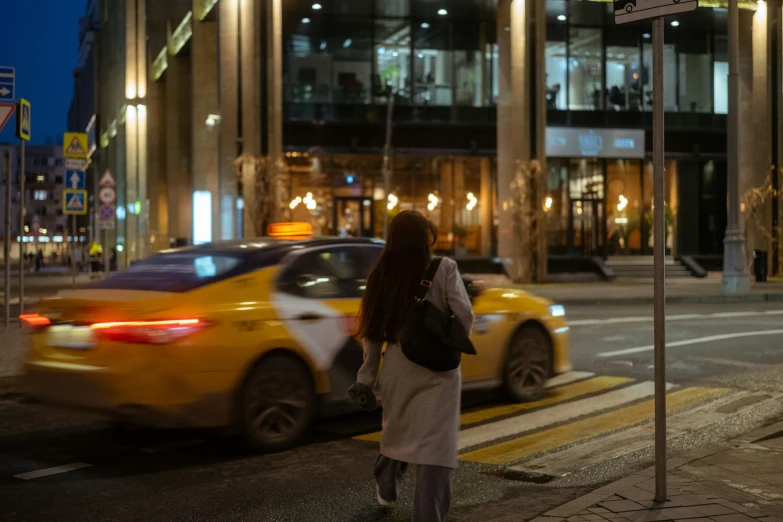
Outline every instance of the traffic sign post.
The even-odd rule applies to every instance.
[[[8,66],[0,66],[0,103],[7,103],[14,104],[16,100],[15,93],[15,68]]]
[[[69,189],[84,189],[86,185],[86,176],[84,171],[74,170],[67,170],[65,178],[66,182],[66,187]]]
[[[99,228],[104,231],[103,235],[104,251],[106,254],[110,251],[108,247],[108,231],[116,228],[116,208],[115,204],[116,198],[116,183],[109,169],[107,169],[101,177],[99,181],[99,187],[98,199],[102,204],[98,213],[98,218]],[[104,253],[104,272],[109,272],[110,269],[108,256]]]
[[[65,189],[63,192],[63,213],[66,215],[83,215],[87,214],[88,207],[87,202],[87,191],[83,189]]]
[[[19,299],[20,315],[24,313],[24,276],[25,242],[21,239],[24,234],[24,227],[26,211],[24,193],[25,195],[25,143],[31,139],[31,103],[25,99],[20,99],[17,104],[16,110],[17,114],[16,134],[20,142],[19,192],[22,196],[20,197],[19,230],[20,239],[19,244]]]
[[[87,159],[88,155],[88,136],[86,133],[66,132],[64,133],[63,148],[63,153],[66,158],[76,158]]]
[[[615,24],[621,24],[653,18],[653,182],[653,195],[654,217],[653,228],[654,256],[654,370],[655,392],[655,464],[656,482],[655,501],[661,503],[666,500],[666,395],[665,362],[665,216],[664,181],[664,109],[663,105],[664,75],[663,55],[664,33],[664,16],[692,11],[698,9],[698,0],[614,0]]]

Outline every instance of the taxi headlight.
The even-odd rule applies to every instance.
[[[565,315],[565,309],[563,305],[556,304],[554,305],[550,305],[549,308],[549,312],[552,317],[564,317]]]

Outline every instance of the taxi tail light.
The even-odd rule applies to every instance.
[[[91,328],[96,335],[105,339],[116,342],[143,344],[169,344],[180,340],[192,335],[208,326],[206,321],[198,319],[181,319],[177,320],[147,321],[125,321],[98,323],[92,324]]]
[[[39,333],[51,325],[51,321],[46,317],[39,314],[23,314],[18,317],[29,332],[34,333]]]

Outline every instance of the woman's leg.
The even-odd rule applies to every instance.
[[[378,499],[381,504],[389,504],[397,500],[399,483],[407,467],[407,463],[388,458],[379,454],[374,467],[374,473],[377,487]]]
[[[415,492],[413,522],[447,522],[452,496],[452,468],[437,466],[419,465],[417,471],[416,487]]]

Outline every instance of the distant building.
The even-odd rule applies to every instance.
[[[68,113],[67,130],[74,132],[84,132],[88,133],[91,153],[97,150],[96,134],[98,124],[96,112],[97,100],[97,91],[96,87],[98,62],[97,57],[97,33],[100,23],[100,6],[98,0],[88,0],[85,14],[79,21],[80,26],[79,37],[79,62],[73,72],[74,94],[70,104]],[[87,228],[89,237],[93,237],[95,210],[95,192],[97,167],[92,166],[87,169],[86,185],[90,193],[90,206],[91,212],[87,215],[78,217],[79,228]]]
[[[20,197],[18,173],[21,165],[18,144],[0,144],[0,158],[4,157],[6,151],[10,152],[12,169],[11,242],[15,245],[21,236],[27,244],[37,242],[45,254],[63,251],[70,235],[67,218],[62,212],[62,194],[65,187],[65,168],[61,146],[27,146],[25,152],[25,184],[24,197],[26,210],[24,222],[20,228]],[[11,258],[18,258],[18,248],[12,247]],[[0,200],[0,215],[4,215],[4,196]],[[33,252],[31,247],[27,252]],[[81,236],[84,232],[76,235]]]

